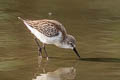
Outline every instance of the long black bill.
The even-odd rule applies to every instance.
[[[75,49],[77,48],[73,48],[73,50],[80,59],[80,56],[77,50]]]

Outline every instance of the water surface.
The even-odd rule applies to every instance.
[[[86,1],[80,0],[69,0],[71,1],[65,0],[28,0],[0,0],[0,80],[35,80],[39,79],[39,80],[43,79],[46,80],[46,78],[49,80],[120,80],[120,24],[120,6],[119,8],[120,1],[118,0],[84,0]],[[50,57],[48,61],[45,59],[38,63],[37,47],[34,41],[34,37],[27,29],[23,24],[22,22],[17,19],[18,15],[26,19],[54,19],[59,21],[64,25],[67,30],[68,33],[74,35],[77,41],[77,48],[82,58],[81,60],[78,60],[77,56],[74,54],[72,50],[67,50],[58,48],[52,45],[48,45],[47,47],[47,51]]]

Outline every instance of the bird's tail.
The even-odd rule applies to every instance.
[[[19,19],[22,21],[23,21],[23,22],[30,31],[33,32],[33,28],[26,22],[27,21],[23,19],[20,17],[16,17]]]
[[[16,17],[19,19],[24,22],[25,20],[20,17]]]

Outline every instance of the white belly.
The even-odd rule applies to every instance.
[[[24,23],[31,32],[33,34],[43,43],[50,44],[55,44],[60,42],[62,38],[62,33],[60,32],[58,33],[60,34],[54,37],[48,37],[42,34],[37,30],[28,25],[25,21]]]

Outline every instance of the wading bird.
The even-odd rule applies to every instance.
[[[26,27],[30,30],[33,35],[34,33],[35,39],[36,44],[37,42],[39,52],[39,56],[43,57],[42,56],[42,48],[44,49],[47,59],[48,59],[48,55],[46,51],[45,44],[53,44],[61,48],[72,49],[80,59],[80,56],[76,49],[76,47],[75,42],[76,42],[75,38],[71,35],[67,34],[66,30],[63,25],[59,22],[55,20],[41,19],[43,20],[25,20],[20,17],[17,18],[21,20],[22,20]],[[41,41],[43,44],[43,46],[42,47],[40,46],[38,41],[37,40],[37,39]]]

